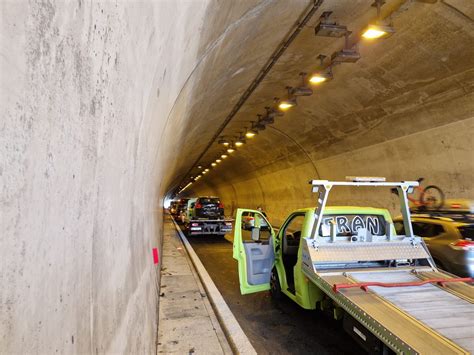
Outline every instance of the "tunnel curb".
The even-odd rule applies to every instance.
[[[172,217],[173,223],[185,247],[189,257],[193,264],[204,287],[216,316],[234,353],[239,354],[258,354],[254,348],[227,304],[212,280],[204,266],[179,226]]]

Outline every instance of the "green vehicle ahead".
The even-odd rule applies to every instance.
[[[471,330],[474,325],[471,315],[474,311],[474,297],[473,278],[457,278],[437,268],[423,239],[413,233],[407,197],[419,183],[415,181],[387,182],[382,178],[363,177],[341,182],[312,180],[313,192],[318,194],[317,207],[297,210],[290,214],[276,233],[263,214],[256,210],[238,209],[236,216],[233,247],[233,256],[238,262],[238,266],[241,294],[247,294],[269,290],[273,299],[279,299],[285,295],[305,309],[319,309],[327,311],[337,319],[342,319],[344,329],[370,353],[385,354],[391,351],[402,354],[463,354],[474,353],[474,336]],[[367,188],[389,188],[397,188],[402,216],[403,234],[397,234],[389,210],[382,208],[343,206],[326,206],[329,193],[334,187]]]

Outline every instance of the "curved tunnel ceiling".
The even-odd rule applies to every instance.
[[[412,155],[428,156],[452,149],[462,168],[458,172],[450,160],[434,176],[455,193],[471,192],[460,186],[472,177],[472,163],[468,158],[473,147],[464,155],[454,152],[458,147],[443,146],[443,133],[438,140],[436,127],[447,133],[455,122],[464,122],[450,129],[458,134],[465,129],[472,132],[473,103],[474,49],[472,10],[466,2],[458,2],[456,8],[446,2],[431,3],[408,1],[387,1],[382,10],[383,17],[391,14],[396,33],[388,39],[360,41],[358,47],[362,58],[355,63],[346,63],[333,67],[334,80],[314,88],[312,97],[298,97],[298,105],[279,117],[263,131],[188,189],[190,195],[207,191],[224,194],[227,185],[246,181],[277,172],[293,171],[294,176],[287,182],[303,192],[308,180],[314,178],[342,178],[355,170],[401,179],[416,178],[413,174],[427,173],[427,168],[406,169]],[[308,2],[300,1],[291,4],[260,4],[258,15],[247,19],[253,26],[237,26],[213,52],[193,90],[193,103],[184,114],[190,117],[172,188],[181,182],[183,186],[200,171],[193,164],[248,85],[282,39],[308,9]],[[285,87],[300,85],[299,72],[310,72],[318,68],[320,54],[328,56],[344,47],[344,39],[315,36],[314,29],[323,11],[332,11],[331,19],[347,26],[355,35],[376,17],[371,1],[325,1],[251,96],[221,133],[226,136],[236,136],[270,105],[275,96],[285,98]],[[224,151],[216,140],[198,163],[207,167]],[[381,145],[379,156],[346,154]],[[322,161],[341,155],[338,167],[329,169]],[[436,169],[427,157],[425,162],[417,160],[416,165],[429,165]],[[463,175],[458,181],[444,182],[456,174]],[[446,133],[448,142],[463,139]],[[257,186],[254,190],[264,194],[265,187]],[[373,164],[372,158],[384,163]],[[347,165],[347,169],[340,168],[341,163]],[[242,195],[234,190],[230,195]],[[304,170],[294,169],[303,165]]]

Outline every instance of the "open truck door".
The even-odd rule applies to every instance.
[[[238,262],[240,288],[241,294],[246,294],[269,290],[270,288],[270,278],[275,259],[274,246],[274,241],[275,235],[273,229],[268,221],[262,213],[256,210],[244,209],[238,209],[236,215],[233,246],[233,256]],[[243,222],[243,215],[247,220]]]

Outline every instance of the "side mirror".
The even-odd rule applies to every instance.
[[[253,227],[251,231],[251,239],[254,241],[259,241],[260,237],[260,228],[256,227]]]

